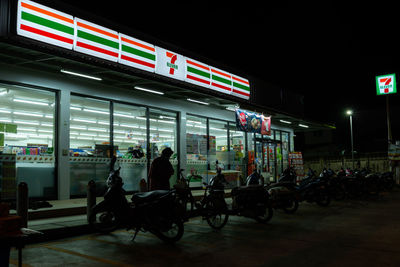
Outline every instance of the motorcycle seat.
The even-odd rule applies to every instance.
[[[153,190],[155,191],[146,192],[142,192],[133,194],[131,199],[132,201],[133,202],[138,203],[149,202],[165,196],[170,194],[172,192],[168,190]]]

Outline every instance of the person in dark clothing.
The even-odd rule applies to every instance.
[[[173,152],[171,148],[167,147],[162,151],[161,156],[153,160],[149,172],[148,180],[149,186],[149,191],[158,190],[170,190],[170,185],[169,181],[170,177],[174,174],[174,170],[169,160]]]

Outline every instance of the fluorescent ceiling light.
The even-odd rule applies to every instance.
[[[162,95],[164,95],[164,92],[157,91],[141,87],[137,86],[134,86],[134,90],[135,89],[151,93]]]
[[[80,126],[76,125],[78,126],[72,125],[71,124],[70,129],[85,130],[88,128],[85,126]]]
[[[14,120],[13,122],[17,124],[33,125],[39,125],[39,123],[37,122],[32,122],[22,121]]]
[[[160,115],[159,118],[162,119],[169,119],[174,120],[177,118],[166,116]]]
[[[64,73],[72,75],[86,78],[100,81],[103,79],[101,78],[89,75],[79,73],[65,70],[63,69],[59,70],[63,73]]]
[[[121,117],[132,118],[136,118],[132,115],[119,113],[114,113],[113,115],[116,117]]]
[[[288,124],[292,124],[292,122],[284,120],[279,120],[280,122]]]
[[[24,112],[18,112],[14,111],[13,114],[26,116],[39,117],[43,117],[43,114],[39,114]]]
[[[49,103],[42,102],[29,100],[24,99],[20,99],[14,98],[13,100],[14,102],[18,102],[30,104],[39,105],[45,106],[49,106]]]
[[[11,112],[12,111],[6,110],[4,110],[0,109],[0,113],[10,114]]]
[[[200,104],[205,105],[209,105],[209,103],[204,102],[192,99],[188,98],[187,97],[187,101],[188,101]]]
[[[84,108],[83,111],[88,112],[94,113],[103,114],[109,115],[109,112],[105,111],[90,109]]]
[[[96,121],[84,119],[74,118],[71,120],[80,122],[93,123],[98,123]]]
[[[302,124],[298,124],[298,126],[305,128],[309,128],[309,126],[307,125]]]

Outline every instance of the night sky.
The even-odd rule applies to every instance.
[[[354,129],[367,138],[366,131],[374,136],[387,136],[385,114],[385,96],[376,96],[375,75],[400,72],[398,41],[398,18],[394,4],[386,1],[363,2],[335,1],[273,1],[273,3],[262,1],[235,2],[231,1],[120,1],[97,1],[94,7],[90,1],[61,0],[115,22],[144,33],[225,65],[237,70],[238,74],[253,76],[285,89],[305,95],[305,117],[335,124],[338,128],[338,132],[348,131],[348,118],[343,114],[346,108],[354,109]],[[394,137],[399,132],[396,128],[396,106],[399,101],[398,95],[390,95]],[[267,89],[262,97],[268,97]]]

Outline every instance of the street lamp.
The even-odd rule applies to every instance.
[[[352,119],[353,111],[351,110],[347,110],[346,113],[349,117],[350,121],[350,125],[351,141],[351,147],[352,163],[352,168],[354,171],[354,153],[353,138],[353,134]]]

